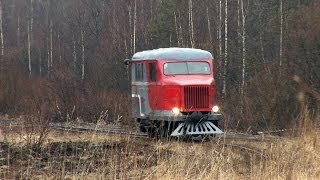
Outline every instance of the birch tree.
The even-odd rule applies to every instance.
[[[189,29],[190,39],[191,47],[193,48],[195,47],[194,34],[194,29],[193,14],[193,4],[192,0],[189,0],[189,5],[188,3],[189,7]]]
[[[175,28],[177,39],[178,47],[181,47],[181,44],[179,31],[177,21],[177,15],[175,10],[174,12],[174,16]]]
[[[53,25],[52,20],[50,20],[50,24],[49,29],[50,33],[49,31],[50,35],[50,69],[52,69],[53,65]]]
[[[50,74],[51,68],[50,61],[51,63],[50,58],[50,51],[49,42],[49,38],[47,34],[46,36],[46,44],[47,58],[47,70],[49,76]]]
[[[130,51],[132,54],[133,50],[133,34],[135,33],[131,33],[132,29],[132,8],[131,3],[128,7],[128,11],[129,23],[129,30],[130,34],[129,32],[130,36]]]
[[[31,24],[30,20],[28,20],[27,29],[28,45],[28,59],[29,75],[31,76],[32,69],[31,62]]]
[[[39,47],[39,72],[40,78],[42,75],[42,59],[41,50]]]
[[[34,22],[33,15],[33,0],[30,0],[30,39],[32,42],[33,38],[33,20]]]
[[[83,81],[85,77],[85,52],[84,37],[84,31],[82,27],[81,29],[81,43],[82,47],[81,45],[82,49],[82,73],[81,77]]]
[[[226,97],[226,80],[227,74],[228,58],[228,0],[225,0],[225,19],[224,23],[225,27],[225,42],[224,61],[223,68],[224,66],[223,71],[223,87],[222,92]]]
[[[137,5],[136,0],[135,0],[134,5],[134,15],[133,30],[133,53],[137,52],[136,51],[136,31],[137,17]]]
[[[223,79],[222,83],[223,83],[222,87],[226,86],[224,84],[225,82],[223,77],[222,76],[222,70],[223,72],[222,66],[222,62],[221,64],[222,60],[222,0],[219,0],[219,5],[218,12],[219,10],[219,15],[218,20],[219,18],[218,29],[218,34],[219,50],[219,66],[220,70],[219,73],[219,77]]]
[[[180,11],[178,11],[179,23],[179,32],[181,40],[180,41],[183,48],[185,46],[183,34],[182,21],[181,23],[182,19],[181,21],[181,16]]]
[[[207,19],[207,23],[208,29],[209,37],[210,45],[212,42],[212,38],[211,29],[211,25],[209,13],[209,7],[207,7],[206,10]]]
[[[76,64],[77,66],[77,57],[76,46],[76,42],[74,36],[73,38],[73,49],[72,53],[73,57],[73,66],[75,73],[77,69],[77,68]]]
[[[282,65],[283,49],[283,0],[280,0],[280,40],[279,55],[279,61],[280,71],[281,73]]]
[[[3,27],[3,14],[2,1],[0,1],[0,31],[1,45],[1,56],[4,56],[4,42]]]
[[[241,92],[242,96],[244,93],[245,84],[246,78],[245,80],[246,72],[246,13],[244,8],[244,4],[243,0],[241,0],[241,6],[242,22],[242,75]]]
[[[30,0],[30,11],[29,18],[27,24],[27,30],[28,46],[28,61],[29,73],[31,77],[32,70],[31,53],[32,34],[33,30],[33,0]]]
[[[263,61],[264,66],[266,67],[266,62],[264,52],[264,48],[263,35],[262,35],[264,27],[263,29],[262,19],[261,21],[262,17],[261,19],[262,10],[261,6],[263,5],[259,4],[259,7],[260,11],[258,16],[259,22],[259,35],[260,47],[261,57]]]
[[[20,15],[18,15],[17,22],[17,33],[16,31],[17,39],[17,47],[20,47]]]

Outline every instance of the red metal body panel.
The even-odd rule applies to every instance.
[[[180,62],[182,61],[166,60],[152,61],[153,62],[157,62],[157,82],[148,82],[150,108],[153,110],[172,110],[173,107],[177,107],[183,112],[190,112],[195,111],[210,112],[214,104],[215,86],[213,63],[213,59],[205,59],[203,60],[192,60],[192,62],[198,61],[205,62],[209,63],[211,70],[211,74],[179,75],[165,75],[163,71],[163,67],[165,63],[170,62]],[[146,64],[151,62],[147,61]],[[149,72],[146,73],[149,75]]]

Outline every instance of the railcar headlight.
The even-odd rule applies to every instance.
[[[179,108],[175,107],[172,109],[172,112],[176,115],[178,115],[180,112]]]
[[[215,113],[218,113],[219,111],[219,107],[215,105],[215,106],[212,107],[212,111]]]

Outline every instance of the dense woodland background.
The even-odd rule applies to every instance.
[[[293,75],[298,75],[315,89],[320,89],[320,0],[141,0],[0,0],[0,113],[18,116],[27,114],[37,118],[39,122],[80,117],[87,121],[95,121],[102,111],[107,111],[108,119],[131,123],[130,114],[130,87],[127,67],[123,63],[123,59],[131,57],[134,52],[163,47],[193,47],[207,50],[214,54],[215,60],[218,97],[217,98],[225,116],[225,126],[242,130],[271,129],[295,126],[300,112],[296,97],[298,89],[292,81]],[[315,117],[318,113],[318,108],[315,99],[307,98],[310,114]]]

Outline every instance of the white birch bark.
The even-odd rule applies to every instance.
[[[224,21],[225,25],[225,42],[224,61],[223,68],[224,66],[223,70],[224,68],[223,75],[223,87],[222,92],[226,97],[226,80],[227,74],[228,58],[228,2],[229,1],[225,0],[225,23]]]
[[[51,20],[50,23],[50,66],[52,70],[53,64],[53,24]]]
[[[32,69],[31,64],[31,43],[30,30],[31,24],[29,19],[28,21],[27,30],[28,46],[28,59],[29,75],[31,76]]]
[[[132,11],[131,6],[132,5],[128,6],[128,11],[129,21],[129,25],[130,39],[130,51],[132,54],[133,50],[133,34],[131,33],[132,27]]]
[[[183,32],[181,19],[180,12],[178,12],[179,17],[178,15],[179,19],[179,31],[181,40],[180,40],[182,47],[184,47],[184,43]]]
[[[62,58],[61,45],[61,41],[60,32],[58,32],[58,38],[59,46],[58,44],[59,54],[59,63],[61,66],[62,62]]]
[[[240,0],[237,0],[237,29],[238,37],[240,37]]]
[[[246,70],[246,25],[246,15],[244,9],[243,0],[241,0],[241,5],[242,21],[242,75],[241,92],[242,96],[244,93],[245,84],[246,78],[245,80]]]
[[[46,36],[46,39],[47,43],[46,41],[47,47],[47,67],[48,75],[50,75],[51,68],[50,67],[50,50],[49,43],[50,39],[49,41],[49,35]]]
[[[209,36],[210,46],[212,42],[211,25],[209,13],[209,9],[208,6],[206,10],[207,20],[208,30]]]
[[[137,17],[137,5],[136,0],[135,0],[134,11],[134,15],[133,30],[133,53],[137,52],[136,51],[136,31]]]
[[[222,74],[223,71],[222,66],[222,0],[219,0],[219,15],[218,19],[219,17],[218,30],[218,34],[219,50],[219,77],[223,79]],[[224,88],[224,81],[222,81],[222,85]]]
[[[75,73],[77,69],[76,67],[77,59],[76,46],[76,42],[77,41],[73,40],[73,63]]]
[[[40,78],[42,75],[42,59],[41,50],[39,47],[39,72]]]
[[[280,0],[280,41],[279,54],[280,58],[279,56],[280,73],[281,72],[282,66],[283,48],[283,0]]]
[[[264,52],[264,46],[262,32],[263,26],[262,28],[261,15],[261,11],[259,14],[260,31],[259,34],[260,47],[261,57],[263,61],[264,66],[266,66],[266,62]]]
[[[18,16],[17,23],[17,46],[20,47],[20,16]]]
[[[125,37],[124,41],[125,51],[126,59],[128,56],[128,52],[127,41]]]
[[[34,22],[33,17],[33,0],[30,0],[30,40],[33,41],[33,20]]]
[[[4,42],[3,27],[3,20],[2,13],[3,15],[2,11],[3,13],[2,5],[2,1],[0,1],[0,31],[1,45],[1,56],[5,55],[4,54]]]
[[[177,19],[177,15],[175,11],[174,12],[174,17],[175,23],[175,27],[177,39],[178,47],[181,47],[180,37],[178,28]]]
[[[81,33],[81,38],[82,52],[82,77],[81,75],[83,81],[85,77],[85,53],[84,38],[84,31],[82,28]]]
[[[192,0],[189,0],[189,29],[190,39],[191,47],[193,48],[195,47],[194,36],[194,30],[193,15],[193,5]]]

